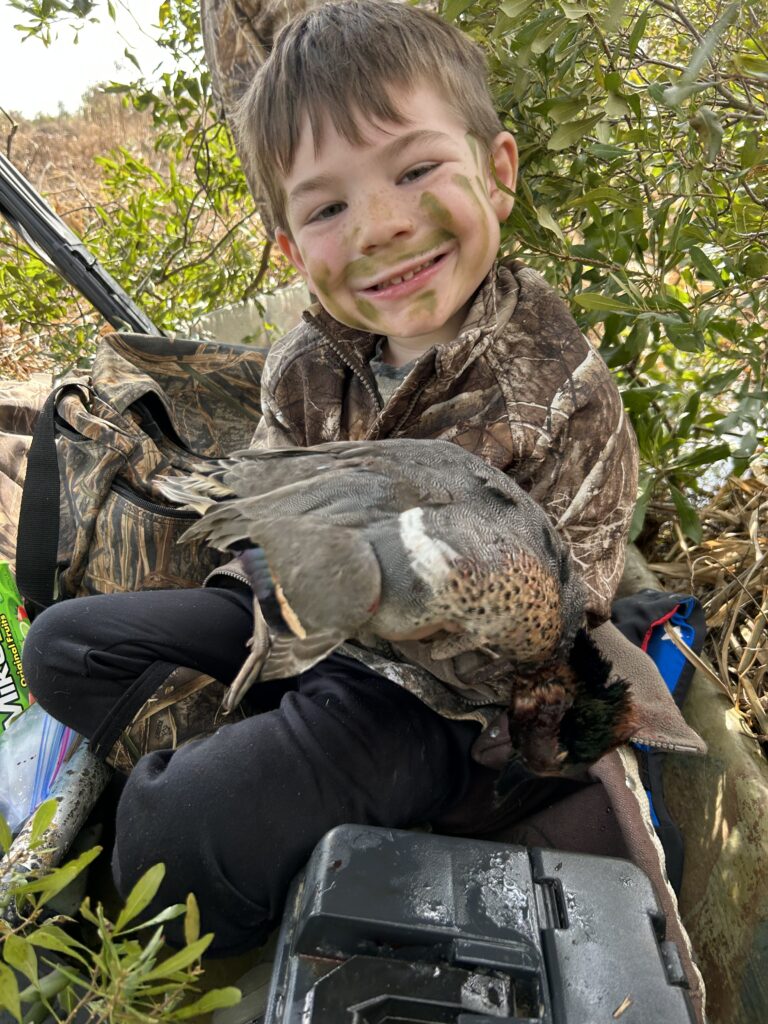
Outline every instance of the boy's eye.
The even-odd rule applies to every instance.
[[[329,219],[335,216],[345,208],[345,204],[340,202],[330,203],[320,208],[309,216],[307,223],[312,223]]]
[[[431,163],[424,163],[410,169],[403,174],[400,179],[400,182],[407,183],[417,180],[427,174],[436,167],[439,166],[433,162]]]

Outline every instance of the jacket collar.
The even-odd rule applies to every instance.
[[[436,377],[449,381],[459,376],[469,364],[479,357],[506,327],[517,306],[519,287],[517,279],[508,265],[497,262],[491,269],[476,293],[457,338],[452,341],[434,347],[422,356],[420,361],[430,354]],[[303,315],[304,320],[315,328],[326,338],[344,361],[365,376],[369,374],[369,362],[374,353],[380,336],[360,331],[341,324],[316,302]]]

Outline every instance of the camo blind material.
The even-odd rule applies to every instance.
[[[59,597],[132,590],[199,585],[206,574],[227,557],[203,544],[177,544],[178,537],[192,521],[192,515],[170,506],[157,489],[156,480],[160,474],[185,474],[202,458],[216,458],[248,445],[260,415],[260,382],[266,352],[253,347],[125,334],[108,335],[98,349],[90,378],[68,377],[67,387],[56,400],[56,443],[60,480],[60,522],[58,547]],[[17,504],[4,505],[0,535],[7,550]],[[35,537],[19,537],[19,545],[35,545]]]
[[[16,532],[28,451],[34,424],[51,386],[47,375],[40,374],[27,381],[0,381],[0,561],[8,562],[13,570],[15,563]]]

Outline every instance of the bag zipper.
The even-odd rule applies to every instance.
[[[111,490],[130,503],[150,513],[176,519],[183,519],[191,522],[200,517],[196,513],[178,507],[155,502],[139,494],[124,482],[116,479],[112,484]]]

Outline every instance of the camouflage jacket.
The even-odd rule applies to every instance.
[[[266,363],[262,388],[262,419],[253,442],[262,447],[306,446],[333,440],[382,439],[392,437],[437,438],[453,441],[507,474],[533,496],[566,539],[588,589],[588,609],[593,625],[606,619],[622,573],[624,548],[637,490],[637,446],[614,381],[597,351],[584,339],[563,302],[537,273],[518,262],[496,265],[478,292],[456,341],[432,348],[420,358],[383,409],[369,364],[377,338],[345,327],[316,305],[304,314],[304,322],[273,346]]]
[[[272,347],[266,363],[262,387],[263,416],[253,440],[258,447],[307,446],[333,440],[379,439],[402,436],[451,440],[510,475],[538,501],[567,540],[588,589],[588,611],[593,626],[605,620],[622,573],[626,535],[636,496],[637,476],[636,444],[616,387],[602,359],[581,334],[562,301],[537,273],[517,262],[496,265],[479,290],[457,339],[424,352],[383,408],[369,364],[378,338],[343,326],[316,305],[306,312],[302,323]],[[487,658],[473,652],[437,662],[430,657],[430,641],[390,643],[365,637],[365,644],[346,643],[344,652],[409,689],[444,716],[476,719],[486,727],[508,703],[510,678],[500,665],[489,672]]]

